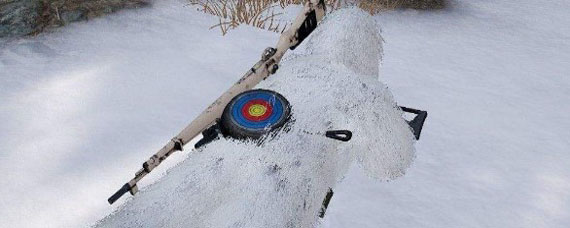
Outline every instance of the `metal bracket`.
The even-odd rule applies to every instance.
[[[172,148],[179,151],[183,151],[183,143],[182,139],[178,138],[174,137],[176,138],[171,139],[172,142],[174,142],[174,147]]]
[[[334,193],[332,189],[330,188],[329,188],[321,206],[321,208],[318,215],[320,218],[324,218],[326,211]]]
[[[420,139],[421,132],[426,118],[427,118],[427,111],[424,111],[400,106],[401,110],[405,112],[416,114],[416,116],[411,121],[407,121],[410,127],[411,127],[416,140]]]
[[[198,149],[207,144],[219,138],[219,135],[222,135],[221,132],[219,125],[219,119],[217,119],[215,124],[211,126],[202,132],[203,138],[198,141],[193,148]]]
[[[275,56],[276,51],[277,51],[276,49],[272,47],[269,47],[265,49],[262,53],[261,59],[262,61],[266,61],[270,59],[274,54]]]

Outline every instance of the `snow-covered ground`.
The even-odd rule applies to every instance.
[[[567,113],[570,109],[570,29],[569,2],[560,0],[546,2],[526,0],[513,2],[481,1],[457,1],[450,9],[438,12],[403,11],[387,13],[377,17],[385,42],[381,78],[390,88],[399,104],[428,110],[430,114],[420,142],[416,144],[417,157],[405,176],[390,182],[380,182],[365,176],[360,168],[353,167],[337,186],[322,227],[570,227],[570,134]],[[260,51],[275,44],[279,35],[244,26],[222,37],[219,31],[206,29],[217,21],[184,6],[183,1],[158,1],[153,8],[130,11],[84,23],[74,24],[52,34],[0,44],[0,173],[0,227],[78,227],[93,224],[119,206],[107,206],[106,198],[131,177],[145,160],[183,127],[259,58]],[[141,184],[143,188],[188,154],[178,153]]]
[[[380,183],[365,177],[355,168],[338,187],[326,220],[327,227],[570,227],[570,117],[570,26],[569,1],[525,1],[459,1],[452,9],[437,13],[423,13],[412,11],[388,13],[378,17],[385,43],[382,78],[390,87],[399,103],[428,110],[429,114],[421,139],[416,145],[417,155],[415,163],[404,177],[388,183]]]
[[[186,7],[183,1],[157,1],[154,8],[129,11],[83,23],[72,24],[59,32],[3,45],[0,56],[0,169],[3,175],[0,179],[0,203],[1,227],[76,227],[97,221],[114,210],[118,205],[109,206],[106,199],[134,174],[144,161],[187,124],[259,59],[262,50],[274,44],[279,35],[247,27],[240,28],[223,38],[218,30],[207,30],[217,19]],[[167,168],[184,157],[185,153],[177,153],[141,184],[145,186]]]

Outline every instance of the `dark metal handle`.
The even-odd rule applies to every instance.
[[[416,109],[415,109],[402,106],[399,107],[403,110],[402,111],[415,114],[419,114],[419,113],[424,111]]]
[[[326,137],[338,140],[345,142],[350,141],[352,137],[352,132],[348,130],[329,130],[331,131],[327,131],[325,134]]]
[[[124,185],[115,193],[108,199],[109,204],[112,204],[120,198],[121,196],[130,191],[131,188],[127,182],[125,185]]]

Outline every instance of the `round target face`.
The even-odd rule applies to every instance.
[[[226,108],[222,117],[223,127],[229,135],[238,138],[257,138],[265,133],[281,126],[288,120],[290,109],[288,101],[281,95],[273,91],[259,89],[243,92],[232,99]]]
[[[284,105],[281,99],[280,99],[274,94],[264,90],[252,90],[241,94],[236,97],[235,103],[231,104],[231,115],[236,124],[241,127],[256,130],[263,129],[279,123],[284,118]]]

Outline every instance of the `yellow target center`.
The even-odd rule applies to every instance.
[[[248,111],[251,116],[258,117],[264,115],[266,113],[267,109],[265,106],[259,104],[255,104],[251,106],[250,106]]]

